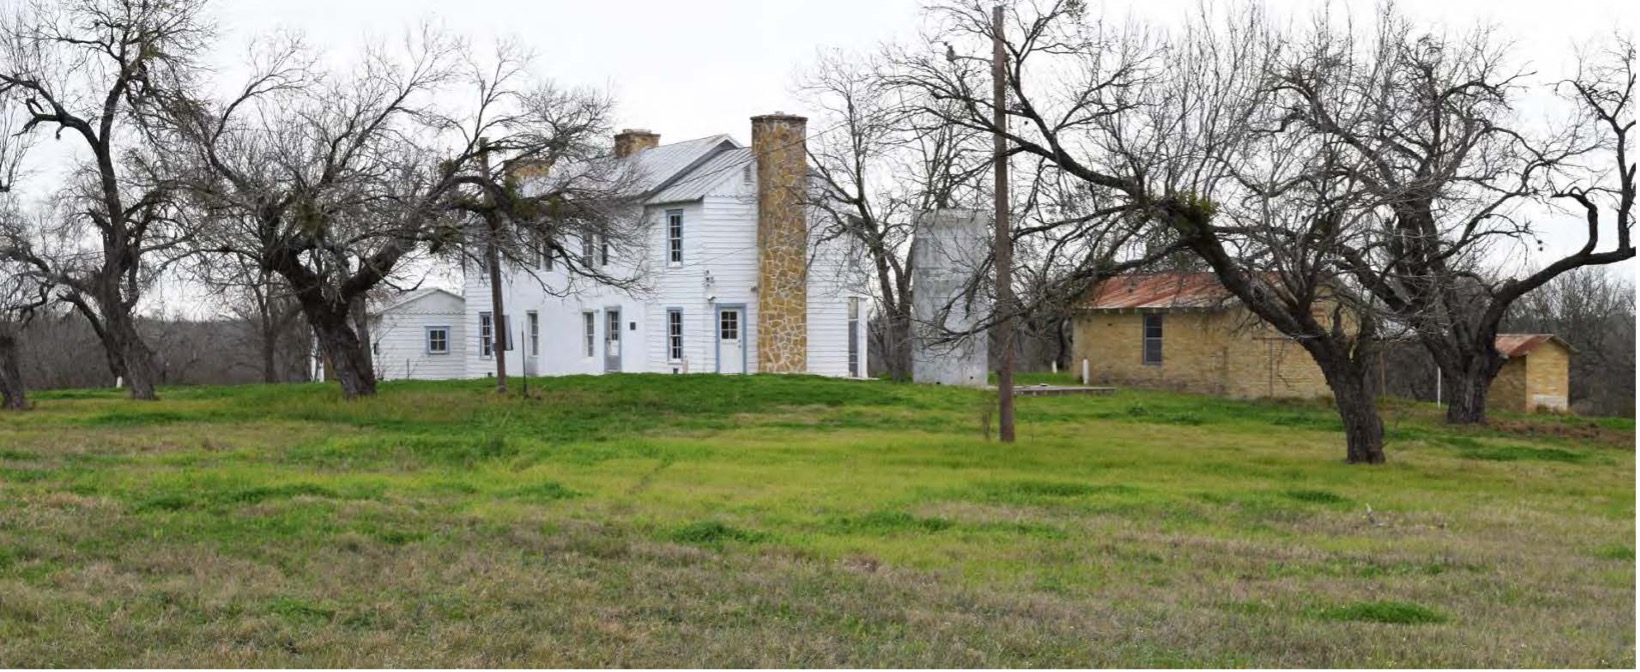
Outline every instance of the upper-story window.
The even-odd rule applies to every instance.
[[[552,245],[549,238],[543,233],[538,232],[531,235],[533,251],[535,259],[543,270],[552,271],[554,266]]]
[[[595,243],[594,236],[591,232],[581,235],[582,247],[582,257],[581,262],[583,266],[589,267],[593,264],[595,248]]]
[[[668,264],[681,264],[683,260],[683,210],[668,210],[666,214],[668,237]]]
[[[491,312],[479,312],[479,319],[480,324],[479,337],[479,353],[480,357],[488,358],[493,356],[494,336],[494,327]]]

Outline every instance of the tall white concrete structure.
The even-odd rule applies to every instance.
[[[988,218],[980,211],[961,209],[942,209],[919,217],[912,254],[913,262],[912,369],[914,382],[959,386],[980,387],[987,383],[988,357],[988,336],[983,332],[963,334],[985,320],[991,310],[991,298],[982,294],[969,292],[970,287],[985,285],[970,281],[983,270],[991,245]]]

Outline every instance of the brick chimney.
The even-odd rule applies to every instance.
[[[614,155],[618,158],[624,158],[645,149],[653,148],[659,145],[660,136],[646,129],[624,129],[614,136]]]
[[[806,217],[806,118],[777,112],[773,114],[752,117],[752,148],[757,174],[758,218],[757,238],[759,269],[757,327],[757,358],[759,373],[807,373],[807,261],[808,235]]]

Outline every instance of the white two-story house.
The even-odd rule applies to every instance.
[[[596,240],[572,241],[585,263],[600,264],[611,277],[641,277],[637,287],[617,288],[570,275],[562,262],[544,261],[531,271],[513,268],[501,278],[506,325],[493,320],[490,277],[469,267],[459,297],[428,291],[389,302],[375,320],[394,337],[376,336],[377,370],[385,379],[495,375],[492,330],[502,325],[511,335],[506,358],[509,375],[556,375],[625,372],[686,373],[806,373],[844,377],[865,376],[868,276],[844,240],[824,240],[813,232],[803,196],[807,178],[804,118],[780,113],[753,117],[751,148],[725,134],[662,145],[656,133],[629,129],[615,136],[615,157],[634,167],[642,197],[642,241],[617,248]]]

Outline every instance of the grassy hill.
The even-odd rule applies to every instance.
[[[1428,406],[1388,408],[1389,465],[1346,466],[1336,418],[1326,406],[1240,402],[1149,392],[1020,400],[1020,442],[1003,446],[982,437],[992,399],[976,391],[807,378],[627,376],[531,380],[533,398],[497,398],[485,382],[385,384],[379,398],[346,404],[326,385],[165,389],[161,403],[130,403],[111,391],[42,394],[33,412],[0,414],[0,666],[796,666],[1633,666],[1635,662],[1635,464],[1633,423],[1511,417],[1484,429],[1446,428]]]

